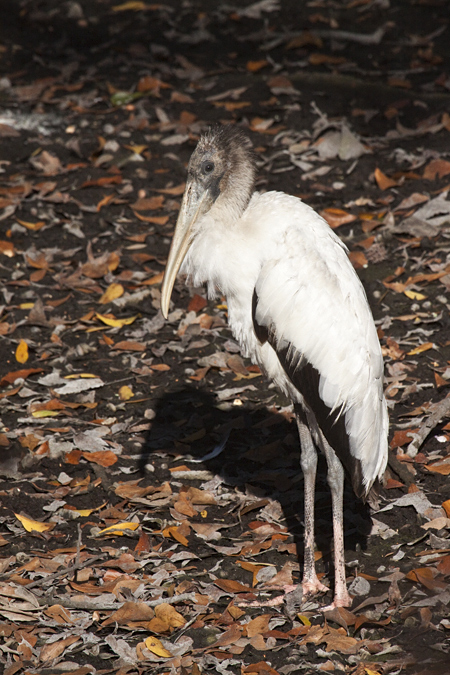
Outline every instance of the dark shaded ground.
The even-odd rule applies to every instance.
[[[414,459],[406,456],[408,430],[417,430],[447,393],[449,361],[450,211],[450,48],[447,2],[268,2],[247,12],[250,3],[175,2],[118,4],[100,2],[0,2],[0,269],[3,297],[0,301],[1,449],[0,562],[0,660],[6,673],[171,672],[270,673],[317,672],[444,674],[449,671],[449,437],[446,417],[432,425],[432,432]],[[300,616],[283,609],[241,609],[238,603],[253,598],[252,579],[258,564],[299,580],[302,551],[302,491],[297,434],[287,402],[240,358],[226,326],[226,306],[203,301],[204,291],[177,285],[168,323],[158,314],[160,282],[185,180],[185,165],[202,128],[215,121],[242,124],[253,140],[260,165],[258,189],[279,189],[300,196],[337,225],[365,285],[384,349],[394,452],[380,507],[410,493],[426,501],[377,513],[374,531],[368,508],[346,493],[346,546],[349,580],[362,575],[371,586],[354,601],[354,615],[322,616],[323,597],[300,608]],[[319,566],[330,584],[329,496],[323,477],[317,491]],[[178,616],[138,616],[138,604],[174,597]],[[124,521],[137,527],[118,537],[99,533],[104,528]],[[225,448],[218,457],[193,465],[219,443]],[[13,514],[24,515],[51,528],[42,532]],[[126,601],[135,602],[126,616],[111,615]],[[269,615],[264,627],[247,623],[261,615]],[[21,340],[28,344],[28,359],[17,352]],[[429,214],[418,210],[441,196]],[[392,529],[380,537],[381,523]],[[103,293],[122,293],[115,301]],[[145,644],[150,635],[163,642]]]

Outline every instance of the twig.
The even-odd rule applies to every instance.
[[[385,27],[380,27],[370,34],[358,33],[340,30],[333,30],[321,29],[312,31],[313,34],[324,38],[336,40],[350,41],[365,45],[375,45],[380,44],[386,31]]]
[[[94,563],[105,559],[105,555],[103,554],[82,563],[77,562],[73,565],[62,569],[49,575],[44,578],[37,579],[31,583],[24,586],[28,590],[45,584],[50,581],[53,581],[59,578],[70,574],[78,570],[91,565]]]
[[[92,601],[72,599],[61,597],[57,599],[58,604],[67,609],[94,611],[115,611],[121,608],[124,603],[118,602],[112,602],[96,603],[94,599]],[[190,601],[195,601],[197,593],[191,592],[167,598],[161,598],[154,600],[146,601],[145,604],[152,607],[162,604],[167,604],[171,605],[179,602]],[[47,604],[47,600],[43,598],[38,598],[39,604],[44,604],[43,601]]]
[[[414,437],[407,449],[406,454],[410,457],[415,457],[417,454],[419,449],[429,434],[440,422],[443,418],[449,416],[450,412],[450,394],[446,398],[439,402],[431,405],[429,409],[432,413],[417,433],[413,435]]]

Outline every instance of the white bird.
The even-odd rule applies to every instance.
[[[324,452],[328,466],[327,478],[332,496],[335,579],[334,601],[330,607],[350,606],[352,601],[346,586],[343,525],[343,492],[345,467],[357,495],[365,498],[375,481],[383,476],[387,461],[388,414],[383,391],[383,361],[376,329],[363,287],[349,260],[346,248],[322,217],[298,198],[279,192],[254,192],[255,162],[249,139],[234,126],[215,126],[202,136],[189,162],[187,182],[169,254],[161,291],[161,311],[167,319],[173,285],[180,269],[196,287],[206,282],[210,298],[222,293],[227,299],[229,325],[241,348],[294,403],[301,444],[301,465],[304,476],[304,566],[302,588],[305,596],[328,590],[317,578],[314,559],[314,496],[318,448]]]

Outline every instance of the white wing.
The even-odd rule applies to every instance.
[[[363,492],[367,491],[375,479],[383,473],[387,457],[387,409],[383,394],[383,361],[375,326],[363,287],[349,260],[344,246],[321,217],[297,199],[287,198],[290,203],[290,224],[284,230],[282,237],[261,270],[255,286],[254,317],[256,325],[267,329],[272,345],[281,357],[284,369],[292,381],[301,379],[303,370],[307,381],[304,389],[317,387],[316,395],[311,391],[304,397],[316,416],[319,424],[327,437],[326,430],[320,419],[324,411],[319,409],[324,402],[328,412],[335,411],[330,423],[337,428],[339,417],[343,418],[348,439],[350,459],[345,447],[333,447],[344,464],[352,471],[352,459],[360,463]]]

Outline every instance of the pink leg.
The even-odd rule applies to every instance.
[[[324,609],[331,609],[335,607],[349,607],[352,603],[352,599],[347,590],[346,581],[344,549],[343,512],[344,469],[341,463],[334,451],[322,436],[323,444],[328,466],[328,474],[327,479],[330,487],[332,499],[334,550],[335,582],[335,591],[333,603]]]
[[[320,582],[316,575],[314,553],[314,499],[317,462],[317,451],[314,445],[305,415],[301,409],[296,409],[301,448],[301,465],[304,477],[304,519],[305,523],[304,538],[304,567],[302,585],[303,597],[313,596],[319,592],[328,592],[328,588]],[[240,602],[238,606],[254,607],[277,606],[285,602],[285,595],[280,595],[270,600],[261,602]],[[295,591],[299,587],[293,586],[287,586],[283,588],[285,594]]]
[[[301,465],[304,477],[304,519],[305,523],[304,538],[304,567],[302,584],[304,596],[310,596],[320,592],[327,592],[329,589],[323,584],[319,580],[316,575],[314,553],[314,502],[315,486],[317,463],[317,451],[314,445],[309,428],[304,418],[303,413],[297,412],[297,418],[301,447]]]

